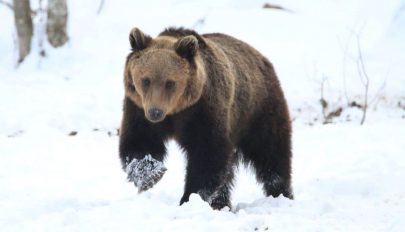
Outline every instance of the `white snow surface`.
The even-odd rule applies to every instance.
[[[70,10],[68,31],[70,39],[67,45],[55,50],[45,42],[47,57],[40,57],[38,43],[40,36],[39,20],[35,19],[36,28],[31,53],[22,64],[16,67],[15,34],[12,11],[0,4],[0,231],[235,231],[405,231],[405,71],[405,0],[377,1],[353,0],[274,0],[270,2],[281,5],[290,11],[262,9],[263,1],[200,0],[196,1],[175,0],[163,1],[106,1],[101,13],[97,14],[99,0],[67,1]],[[293,116],[293,186],[296,199],[292,201],[284,198],[265,198],[250,169],[240,165],[232,195],[233,211],[214,211],[197,194],[192,195],[189,202],[180,207],[178,204],[183,191],[185,162],[184,155],[175,142],[168,142],[167,172],[152,190],[139,194],[133,184],[128,182],[119,162],[116,129],[120,126],[123,92],[123,69],[125,58],[129,51],[128,33],[134,25],[154,37],[167,26],[181,26],[193,28],[201,33],[220,32],[229,34],[247,42],[259,50],[272,61],[278,74]],[[363,104],[364,90],[358,70],[359,46],[370,83],[369,96],[370,104],[365,124],[360,127],[361,109],[345,107],[350,100]],[[319,103],[322,79],[324,79],[324,97],[329,103],[329,111],[343,106],[342,116],[334,119],[332,124],[322,125],[322,111]],[[67,136],[72,131],[77,131],[77,136]]]

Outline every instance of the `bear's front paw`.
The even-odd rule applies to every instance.
[[[155,159],[150,155],[146,155],[143,159],[135,159],[127,165],[126,169],[127,177],[130,182],[134,182],[134,185],[138,188],[138,192],[142,192],[147,190],[153,187],[162,177],[167,170],[164,166],[162,162]]]

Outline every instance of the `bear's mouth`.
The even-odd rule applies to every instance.
[[[164,117],[163,117],[160,119],[155,120],[148,117],[146,117],[148,121],[152,122],[153,123],[157,123],[161,122],[166,118]]]

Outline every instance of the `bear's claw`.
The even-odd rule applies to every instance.
[[[155,159],[150,155],[146,155],[143,159],[134,159],[127,165],[126,169],[127,177],[128,181],[133,182],[138,189],[139,193],[147,190],[153,187],[162,177],[167,170],[164,166],[162,162]]]

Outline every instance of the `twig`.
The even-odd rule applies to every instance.
[[[348,97],[347,85],[346,80],[347,82],[346,69],[346,62],[348,55],[348,51],[350,42],[352,38],[353,32],[354,31],[350,30],[352,32],[347,39],[346,43],[343,49],[344,54],[343,57],[343,68],[342,66],[343,72],[343,88],[345,97],[348,104],[349,104],[350,100],[349,95]]]
[[[292,13],[293,13],[293,11],[289,9],[287,9],[282,6],[276,4],[266,3],[265,3],[262,8],[267,9],[273,9],[286,11]]]
[[[197,29],[197,27],[203,25],[205,22],[206,18],[204,17],[203,17],[199,19],[193,24],[194,25],[190,28],[195,29]]]
[[[362,52],[360,44],[360,39],[358,34],[356,34],[358,51],[358,60],[357,62],[358,70],[360,77],[360,78],[364,86],[365,90],[363,110],[363,115],[361,120],[360,125],[363,125],[365,121],[368,107],[368,95],[370,80],[368,74],[367,74],[363,59]]]
[[[387,84],[388,74],[387,74],[383,82],[375,94],[375,96],[369,101],[369,105],[376,104],[377,104],[378,100],[378,97],[381,96],[381,93],[385,88]]]
[[[321,90],[320,88],[321,93],[321,97],[320,101],[322,108],[322,113],[324,120],[325,123],[327,120],[327,114],[328,102],[325,100],[324,95],[324,87],[326,80],[327,82],[327,77],[325,76],[323,76],[321,81],[320,84]]]
[[[12,4],[3,0],[0,0],[0,4],[2,4],[8,7],[9,9],[14,10],[14,8]]]
[[[97,15],[100,14],[104,5],[105,0],[101,0],[97,11]]]
[[[335,117],[339,117],[341,114],[343,110],[343,108],[342,107],[338,107],[337,109],[333,111],[328,113],[328,115],[327,115],[325,120],[324,123],[325,124],[331,123],[333,118]]]
[[[369,76],[367,73],[364,62],[362,54],[360,39],[360,34],[364,27],[365,27],[365,23],[362,23],[364,24],[360,26],[359,32],[353,31],[355,30],[348,28],[351,33],[346,44],[344,51],[343,77],[345,94],[346,94],[346,66],[345,66],[347,54],[348,46],[350,40],[353,35],[356,37],[357,43],[357,57],[355,60],[357,67],[357,71],[361,82],[364,87],[364,103],[362,107],[361,106],[363,113],[362,118],[360,124],[361,125],[363,125],[365,121],[367,113],[368,106],[369,104],[368,100],[370,80]],[[348,105],[358,106],[357,105],[359,104],[354,104],[352,103]],[[348,98],[347,94],[346,97]]]

